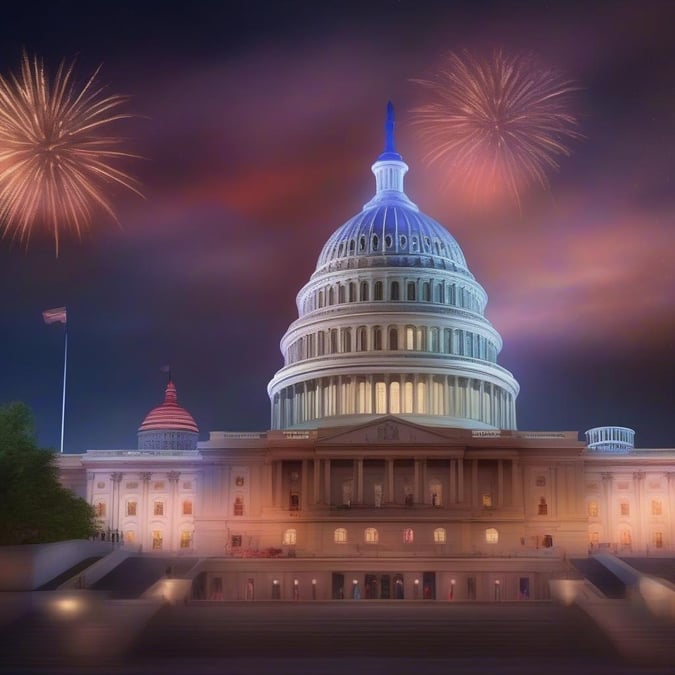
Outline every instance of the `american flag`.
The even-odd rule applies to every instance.
[[[47,325],[51,324],[59,322],[60,323],[67,324],[67,314],[66,307],[58,307],[60,308],[49,309],[42,312],[43,319]]]

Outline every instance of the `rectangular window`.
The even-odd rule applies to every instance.
[[[483,507],[488,508],[492,507],[492,495],[488,493],[486,493],[482,495],[482,503]]]
[[[182,507],[182,511],[183,515],[192,515],[193,513],[193,505],[191,500],[184,500],[183,503]]]
[[[152,536],[152,550],[162,550],[163,546],[163,540],[161,531],[153,531]]]
[[[164,506],[163,502],[159,501],[155,501],[154,504],[154,510],[153,512],[155,516],[163,516],[164,514]]]
[[[652,500],[651,507],[651,509],[652,515],[657,516],[661,516],[662,514],[662,502],[659,500]]]
[[[96,515],[99,517],[105,517],[106,513],[106,506],[105,502],[98,502],[95,507]]]
[[[187,531],[182,531],[180,541],[180,549],[186,549],[191,547],[191,532]]]
[[[662,549],[663,547],[663,533],[658,531],[654,533],[656,534],[654,539],[655,543],[655,547],[658,549]]]
[[[232,535],[231,538],[231,544],[232,548],[238,548],[242,546],[242,535]]]
[[[630,516],[630,507],[628,502],[622,502],[620,505],[620,515],[623,516]]]
[[[127,516],[136,516],[137,514],[137,502],[135,501],[128,501],[127,503],[127,507],[126,512]]]
[[[154,489],[157,490],[164,490],[165,488],[165,484],[163,481],[159,481],[154,483]]]

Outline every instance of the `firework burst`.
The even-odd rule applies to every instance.
[[[520,204],[521,189],[535,183],[548,188],[547,172],[559,168],[558,157],[570,155],[569,141],[580,137],[575,116],[569,110],[570,97],[579,88],[556,71],[540,67],[532,55],[508,56],[496,49],[489,59],[480,60],[467,52],[447,55],[446,63],[434,80],[413,80],[433,94],[434,101],[412,110],[413,123],[426,150],[425,159],[431,163],[439,163],[448,170],[449,179],[468,189],[474,198],[508,193]]]
[[[121,139],[105,132],[110,123],[132,116],[119,110],[127,98],[120,96],[104,96],[94,83],[98,70],[79,88],[73,82],[73,64],[61,63],[54,78],[50,81],[41,60],[23,55],[19,76],[0,77],[0,224],[3,234],[27,243],[35,226],[45,226],[53,233],[57,258],[61,231],[67,228],[80,235],[90,225],[95,211],[102,211],[117,220],[105,189],[116,184],[140,194],[137,181],[114,165],[119,159],[136,156],[120,150]]]

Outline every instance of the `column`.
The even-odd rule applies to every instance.
[[[123,478],[123,473],[118,472],[111,474],[112,486],[112,499],[110,519],[110,526],[111,530],[118,530],[121,522],[121,500],[120,496],[121,490],[121,482]]]
[[[284,508],[284,505],[282,493],[283,485],[282,486],[283,470],[283,461],[275,461],[273,465],[276,474],[275,479],[275,492],[274,503],[275,507],[280,508]]]
[[[324,458],[324,501],[326,505],[330,506],[331,502],[332,493],[331,492],[331,458]]]
[[[414,461],[414,473],[413,492],[414,502],[412,502],[416,504],[423,502],[420,498],[421,494],[420,489],[420,460],[416,459]]]
[[[394,503],[394,460],[391,458],[386,458],[386,494],[385,499],[387,503]]]
[[[176,544],[176,514],[178,507],[178,481],[180,476],[180,472],[172,471],[167,474],[170,484],[170,488],[169,492],[170,498],[170,502],[167,506],[169,511],[169,534],[167,544],[168,550],[175,551],[178,547]]]
[[[475,509],[479,506],[478,483],[478,460],[473,458],[472,463],[472,483],[471,487],[472,493],[472,505]]]
[[[666,489],[667,505],[666,505],[668,520],[670,527],[670,541],[664,542],[664,547],[668,548],[671,552],[675,550],[675,498],[674,494],[675,482],[675,472],[666,472],[667,485]],[[668,537],[668,534],[664,532],[664,538]]]
[[[642,485],[645,475],[643,471],[633,472],[633,477],[635,485],[636,495],[636,512],[634,521],[636,526],[636,533],[634,545],[635,549],[645,549],[647,543],[643,534],[645,534],[642,521],[643,508],[642,501],[643,494]]]
[[[151,475],[150,471],[139,474],[143,484],[142,493],[142,500],[140,506],[140,516],[139,520],[140,526],[140,530],[139,535],[141,550],[151,550],[151,544],[148,543],[151,533],[149,529],[149,525],[151,521],[151,517],[149,501]]]
[[[273,478],[272,474],[273,466],[269,458],[265,460],[263,467],[264,497],[264,506],[269,507],[273,506]]]
[[[300,507],[301,509],[305,510],[309,507],[310,503],[308,491],[308,461],[303,459],[302,461],[301,476],[301,484]]]
[[[520,470],[518,459],[511,459],[512,499],[512,506],[517,507],[522,507],[522,495],[520,487],[520,478],[519,474]]]
[[[421,494],[422,498],[421,501],[425,504],[431,504],[431,497],[429,488],[428,471],[427,458],[422,459],[422,490]]]
[[[464,461],[462,457],[457,460],[457,499],[458,503],[464,503]]]
[[[355,460],[354,459],[356,472],[355,481],[356,493],[355,498],[356,504],[363,504],[363,458],[359,458]]]
[[[606,537],[606,541],[611,544],[615,542],[615,535],[613,529],[613,518],[611,492],[613,475],[609,472],[603,472],[601,475],[602,479],[602,483],[605,502],[604,510],[606,515],[605,519]]]
[[[314,458],[313,463],[313,504],[320,504],[320,480],[321,460],[318,458]]]
[[[457,503],[457,487],[456,468],[457,460],[453,459],[449,459],[449,495],[447,501],[448,505]]]
[[[503,468],[503,460],[499,459],[497,469],[498,486],[497,501],[497,507],[501,508],[503,505],[503,485],[504,481]]]

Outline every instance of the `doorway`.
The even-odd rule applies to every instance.
[[[336,600],[340,600],[344,599],[344,575],[339,573],[332,573],[332,599]]]
[[[377,576],[373,574],[365,574],[365,599],[378,599],[378,593]]]
[[[390,575],[382,575],[380,582],[380,595],[381,599],[391,599],[391,582]]]
[[[423,575],[423,596],[422,596],[424,600],[434,600],[436,597],[436,581],[435,572],[424,572]]]
[[[404,591],[404,580],[402,574],[397,574],[393,576],[394,595],[394,599],[399,600],[403,600],[405,596]]]

